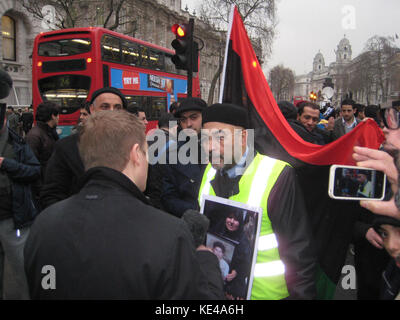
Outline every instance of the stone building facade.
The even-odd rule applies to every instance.
[[[0,67],[9,73],[13,80],[13,89],[8,98],[3,101],[9,105],[18,106],[29,106],[32,100],[31,87],[31,78],[32,74],[31,61],[30,57],[32,52],[34,37],[40,30],[38,23],[35,22],[33,18],[28,15],[15,0],[2,0],[0,3],[0,28],[1,32],[0,51]]]
[[[369,52],[364,52],[352,59],[352,48],[349,40],[345,36],[339,43],[335,51],[336,57],[336,61],[327,65],[321,52],[317,53],[313,61],[313,70],[307,74],[299,75],[295,77],[295,85],[294,96],[301,97],[307,100],[311,91],[318,93],[318,101],[328,101],[322,96],[322,91],[327,81],[330,81],[334,86],[334,95],[331,100],[332,104],[337,107],[344,98],[350,97],[357,102],[363,104],[373,104],[385,106],[400,97],[400,76],[397,75],[400,71],[400,50],[395,50],[393,55],[385,58],[384,64],[390,64],[391,67],[382,69],[381,75],[384,79],[385,87],[383,90],[376,86],[376,78],[367,80],[371,82],[371,87],[367,92],[356,84],[360,77],[360,68],[363,68],[363,56]],[[388,72],[383,70],[393,70],[393,72]]]
[[[199,73],[201,96],[207,101],[212,80],[219,65],[225,49],[226,33],[219,31],[204,23],[193,14],[186,10],[181,10],[181,0],[159,0],[155,1],[137,0],[128,0],[123,6],[121,12],[121,24],[115,31],[129,35],[164,47],[171,48],[170,42],[175,38],[170,28],[173,24],[187,22],[189,18],[195,18],[195,34],[204,41],[204,47],[200,52],[200,69]],[[10,105],[31,105],[31,75],[32,71],[31,58],[34,39],[37,34],[43,31],[49,31],[43,22],[36,19],[23,8],[18,0],[1,0],[0,5],[0,14],[1,20],[0,29],[2,33],[0,40],[0,67],[8,71],[14,82],[14,89],[5,102]],[[107,12],[105,1],[99,1],[94,4],[90,2],[81,1],[78,6],[82,17],[74,26],[102,26]],[[219,96],[219,87],[217,82],[213,103]],[[255,51],[261,56],[261,46]]]
[[[332,99],[333,104],[340,102],[347,93],[343,89],[341,85],[342,77],[352,60],[352,50],[350,42],[347,38],[343,38],[339,43],[335,51],[336,57],[336,61],[326,65],[326,64],[323,54],[319,51],[313,59],[313,70],[307,74],[299,75],[295,77],[295,83],[294,96],[302,97],[307,100],[311,91],[318,93],[319,100],[323,100],[322,94],[322,90],[327,79],[331,79],[335,88],[335,93]]]

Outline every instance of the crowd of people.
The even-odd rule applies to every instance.
[[[79,122],[70,136],[60,139],[56,132],[60,112],[53,102],[43,102],[37,107],[34,127],[25,125],[12,110],[8,110],[0,131],[0,276],[2,280],[4,259],[8,261],[15,277],[15,289],[20,299],[236,299],[316,299],[317,254],[303,197],[294,168],[287,163],[258,153],[249,141],[250,120],[245,108],[227,103],[209,105],[200,98],[185,98],[169,107],[170,112],[160,116],[157,129],[146,135],[146,113],[138,106],[129,106],[123,94],[117,88],[107,87],[95,91],[80,111]],[[291,127],[303,140],[320,145],[327,144],[350,132],[363,120],[373,118],[382,129],[386,139],[380,151],[355,146],[353,156],[359,166],[385,171],[391,187],[386,201],[361,201],[361,206],[371,212],[368,221],[361,219],[355,226],[364,241],[379,250],[382,273],[373,298],[399,299],[400,283],[400,192],[398,187],[400,138],[399,102],[381,112],[374,106],[364,107],[347,98],[337,110],[329,106],[323,109],[308,100],[295,105],[283,100],[278,104]],[[218,234],[236,244],[231,259],[226,258],[227,247],[220,240],[207,247],[204,241],[193,241],[199,238],[204,239],[204,225],[196,222],[202,214],[193,215],[193,224],[185,221],[186,212],[199,211],[204,195],[219,197],[261,208],[263,213],[254,266],[247,239],[242,230],[250,218],[240,214],[227,215]],[[51,265],[56,271],[56,287],[50,289],[43,285],[43,269]],[[254,267],[251,291],[246,292],[248,270],[239,269]],[[0,281],[0,296],[10,298],[4,288]],[[361,294],[366,291],[361,285],[359,298],[372,298]],[[388,254],[382,255],[383,247]]]
[[[23,111],[21,107],[16,110],[15,111],[13,107],[9,106],[7,109],[8,119],[8,126],[15,132],[22,137],[25,137],[28,132],[29,132],[33,125],[34,119],[33,114],[33,110],[34,109],[26,107]]]

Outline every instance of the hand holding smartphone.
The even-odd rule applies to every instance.
[[[329,187],[328,193],[331,198],[343,200],[383,200],[385,194],[386,176],[383,172],[372,169],[354,166],[332,165],[330,170]]]

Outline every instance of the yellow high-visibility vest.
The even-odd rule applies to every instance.
[[[267,207],[268,199],[270,192],[282,171],[288,164],[282,161],[258,154],[257,154],[251,163],[245,171],[239,182],[239,193],[228,198],[231,200],[257,207],[261,207],[263,211],[259,238],[258,243],[256,264],[254,270],[254,276],[251,294],[251,300],[278,300],[288,297],[289,295],[285,278],[285,264],[281,261],[278,249],[278,243],[268,215]],[[215,177],[216,171],[209,163],[203,176],[198,198],[199,204],[201,205],[203,195],[216,195],[210,183]]]

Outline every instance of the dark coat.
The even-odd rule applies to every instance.
[[[391,259],[385,271],[383,272],[382,277],[383,279],[382,283],[381,296],[381,300],[394,300],[400,293],[400,268],[398,268],[396,264],[394,259]]]
[[[33,225],[25,247],[25,266],[31,297],[35,299],[196,299],[223,298],[222,283],[218,260],[215,255],[208,251],[196,252],[188,228],[184,221],[149,206],[146,199],[133,182],[120,172],[107,168],[92,168],[85,175],[84,180],[85,184],[79,193],[44,210]],[[57,273],[56,290],[44,290],[41,283],[43,278],[42,269],[44,265],[53,265]]]
[[[7,118],[8,123],[8,127],[15,132],[17,132],[18,131],[19,117],[15,112],[12,112]]]
[[[25,138],[27,142],[30,146],[36,157],[39,161],[42,167],[42,173],[44,173],[47,165],[47,163],[53,152],[54,146],[59,136],[54,134],[54,130],[45,123],[38,121],[36,126],[31,129],[28,133]]]
[[[300,122],[296,120],[289,120],[288,122],[294,130],[303,140],[311,143],[320,145],[324,145],[331,142],[332,140],[329,133],[328,132],[321,129],[316,126],[312,132],[308,131],[301,122]]]
[[[34,120],[33,114],[30,112],[26,112],[22,114],[21,119],[24,132],[26,133],[30,131],[32,127]]]
[[[332,136],[333,140],[335,140],[346,134],[345,127],[344,128],[342,117],[339,117],[339,118],[335,120],[334,127],[332,132]],[[362,121],[355,117],[357,125]]]
[[[180,163],[178,158],[177,164],[169,164],[165,166],[161,197],[161,200],[164,207],[168,212],[180,218],[186,210],[190,209],[199,210],[198,199],[198,194],[202,178],[206,165],[189,163],[185,164]],[[181,146],[182,148],[183,143],[178,143],[178,153]]]
[[[54,151],[47,164],[44,180],[44,183],[41,190],[40,201],[43,208],[45,208],[57,202],[65,199],[79,191],[78,184],[79,179],[84,175],[85,170],[78,149],[78,134],[74,134],[57,141],[54,147]]]
[[[5,158],[2,163],[0,169],[5,171],[11,181],[12,195],[12,209],[14,225],[15,229],[20,229],[31,225],[38,212],[33,200],[31,186],[34,183],[40,178],[40,164],[29,146],[23,139],[10,129],[9,130],[9,138],[13,146],[16,159],[11,159]]]
[[[153,206],[161,210],[165,210],[161,200],[161,195],[163,187],[163,179],[165,175],[166,165],[165,161],[166,161],[169,150],[170,149],[176,150],[177,141],[172,138],[167,130],[162,130],[158,129],[161,130],[155,133],[154,137],[150,136],[147,137],[149,149],[149,161],[147,182],[146,187],[145,194],[150,200]],[[152,150],[154,144],[158,142],[158,138],[160,134],[164,134],[166,144],[159,150]]]

